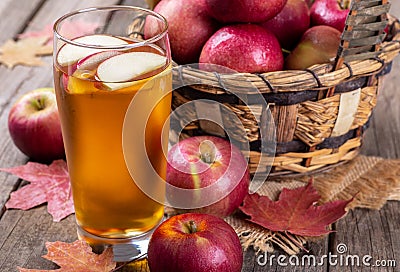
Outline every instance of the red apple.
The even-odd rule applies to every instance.
[[[295,47],[295,46],[300,39],[304,32],[309,28],[310,24],[310,12],[308,6],[304,0],[288,0],[286,4],[280,13],[271,19],[261,24],[265,28],[273,32],[278,39],[282,47],[289,50]]]
[[[179,64],[197,63],[202,48],[204,44],[208,39],[216,30],[218,27],[218,23],[207,13],[205,0],[161,0],[156,6],[154,10],[164,16],[167,20],[169,25],[168,32],[170,42],[172,58]]]
[[[205,44],[201,53],[199,61],[202,63],[210,63],[224,66],[239,72],[259,73],[264,72],[282,70],[283,66],[283,54],[279,43],[275,35],[271,32],[258,25],[252,24],[237,24],[223,27],[214,34]]]
[[[253,22],[253,23],[266,21],[272,18],[280,12],[286,3],[287,0],[267,0],[269,1],[261,0],[206,0],[209,12],[214,18],[221,22],[227,23],[240,22],[244,23]]]
[[[312,27],[305,32],[295,49],[291,51],[291,52],[285,60],[285,68],[291,70],[305,69],[315,64],[327,63],[333,60],[333,59],[337,54],[341,39],[341,32],[330,26],[321,25]]]
[[[337,0],[315,0],[310,10],[311,21],[312,25],[326,25],[331,26],[335,28],[341,32],[343,32],[345,25],[347,16],[349,12],[349,9],[343,8],[341,6]]]
[[[219,137],[211,136],[197,136],[188,138],[179,142],[172,147],[168,153],[167,163],[167,175],[166,179],[168,183],[179,188],[188,189],[195,189],[212,188],[203,190],[193,190],[193,195],[188,196],[189,201],[185,203],[186,207],[181,207],[180,211],[190,212],[207,213],[222,217],[232,214],[240,205],[247,194],[250,180],[247,162],[240,150],[228,141]],[[183,197],[167,190],[167,196],[173,206],[176,203],[180,203],[177,198]]]
[[[8,125],[10,136],[17,147],[25,154],[33,160],[44,162],[50,162],[56,159],[64,158],[65,154],[58,111],[55,94],[53,88],[41,88],[29,92],[22,96],[11,108],[8,118]]]
[[[161,224],[152,235],[149,243],[147,255],[149,267],[152,272],[221,272],[240,272],[243,264],[243,254],[241,245],[238,236],[231,226],[220,218],[211,215],[191,213],[173,216]]]

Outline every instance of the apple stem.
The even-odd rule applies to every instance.
[[[207,140],[206,140],[202,142],[199,147],[200,155],[200,159],[204,162],[208,164],[210,164],[214,163],[215,159],[215,147],[211,141]]]
[[[189,222],[185,224],[185,226],[187,229],[188,233],[193,234],[191,233],[196,233],[197,231],[197,227],[196,223],[192,220],[189,221]]]
[[[36,98],[38,99],[34,99],[32,102],[33,106],[38,110],[39,110],[39,111],[44,109],[45,107],[45,99],[41,98]]]
[[[350,1],[348,0],[338,0],[338,3],[342,10],[343,9],[348,9],[350,6]]]
[[[213,162],[213,156],[208,152],[205,153],[201,155],[201,160],[208,164],[214,163]]]

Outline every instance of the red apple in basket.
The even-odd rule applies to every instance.
[[[202,63],[210,63],[224,66],[239,72],[259,73],[264,72],[282,70],[283,66],[283,54],[279,43],[275,35],[271,32],[258,25],[252,24],[237,24],[223,27],[216,32],[205,44],[201,53],[199,61]]]
[[[271,19],[261,24],[265,28],[273,32],[278,39],[282,47],[289,50],[295,47],[295,46],[300,39],[303,33],[309,28],[310,24],[310,12],[308,6],[304,0],[288,0],[286,4],[280,13]]]
[[[341,32],[334,28],[329,26],[322,25],[312,27],[305,32],[295,49],[291,51],[291,52],[285,60],[285,68],[291,70],[298,70],[305,69],[315,64],[327,63],[333,60],[337,54],[338,49],[341,39]]]
[[[240,272],[243,264],[243,257],[242,248],[238,236],[231,226],[220,218],[211,215],[203,214],[188,213],[172,217],[161,224],[152,235],[150,240],[147,254],[149,267],[152,272]]]
[[[335,28],[341,32],[343,32],[345,25],[347,16],[350,9],[342,8],[340,4],[337,0],[315,0],[310,10],[311,20],[312,25],[326,25],[331,26]]]
[[[43,162],[50,162],[56,159],[64,158],[64,148],[58,111],[55,94],[53,88],[41,88],[29,92],[23,95],[12,107],[9,113],[8,120],[8,125],[10,136],[17,147],[25,154],[33,160]]]
[[[229,215],[235,211],[240,205],[247,194],[250,180],[247,162],[240,150],[228,141],[219,137],[211,136],[195,136],[183,140],[174,145],[168,153],[167,163],[167,175],[166,179],[168,183],[176,187],[186,189],[201,189],[199,190],[191,190],[192,194],[187,197],[188,201],[183,203],[184,207],[179,207],[181,212],[194,212],[211,214],[222,217]],[[183,197],[167,189],[167,198],[173,206],[180,202]]]
[[[280,12],[286,3],[287,0],[218,0],[206,0],[209,12],[214,18],[221,22],[227,23],[240,22],[244,23],[253,22],[253,23],[266,21],[272,18]]]
[[[161,0],[156,6],[154,10],[162,15],[167,19],[169,26],[168,33],[170,42],[172,57],[176,62],[180,64],[197,63],[202,48],[204,44],[208,39],[216,30],[218,27],[218,23],[207,13],[205,0]],[[146,28],[146,32],[151,33],[151,29]]]

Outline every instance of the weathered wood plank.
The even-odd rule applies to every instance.
[[[361,271],[398,271],[399,264],[400,236],[399,226],[400,224],[400,215],[399,217],[400,206],[400,202],[390,202],[384,208],[379,211],[374,211],[363,209],[357,209],[351,212],[336,224],[337,233],[333,236],[334,238],[330,250],[336,254],[336,248],[338,244],[342,243],[346,244],[348,251],[344,255],[348,254],[351,255],[355,254],[361,257],[365,255],[372,255],[372,261],[381,260],[397,260],[397,269],[392,267],[382,268],[362,266]],[[400,101],[400,60],[398,56],[393,63],[392,72],[383,79],[383,85],[378,97],[378,102],[373,114],[370,127],[366,132],[363,145],[361,150],[363,154],[370,155],[379,156],[387,158],[400,158],[400,109],[398,101]],[[400,19],[400,1],[391,1],[392,5],[390,13]],[[331,266],[329,271],[360,271],[360,267],[349,267]]]
[[[0,64],[0,80],[1,84],[0,99],[0,167],[8,167],[23,163],[26,160],[16,148],[9,137],[7,124],[8,110],[14,100],[14,95],[24,82],[29,79],[31,73],[27,73],[28,70],[20,67],[16,67],[11,70]],[[0,2],[0,16],[3,20],[0,20],[0,44],[3,44],[6,40],[16,38],[17,34],[28,25],[36,10],[41,7],[43,0],[20,0],[16,1],[12,0],[4,0]],[[9,194],[14,188],[16,182],[15,178],[9,176],[4,173],[0,173],[0,217]],[[15,79],[16,75],[19,75],[19,79]]]
[[[332,253],[337,255],[338,265],[331,265],[330,271],[343,271],[344,268],[349,269],[345,271],[369,271],[396,271],[394,267],[382,267],[378,269],[375,265],[377,260],[386,261],[393,260],[397,261],[397,268],[399,264],[399,253],[400,243],[399,239],[400,231],[398,227],[400,224],[400,220],[398,213],[400,206],[398,202],[393,202],[386,205],[385,208],[379,211],[367,210],[361,210],[351,211],[344,220],[340,220],[337,224],[337,231],[334,245],[333,243]],[[347,250],[341,252],[338,244],[343,244]],[[364,260],[368,263],[366,264],[363,263],[363,258],[368,258]],[[371,255],[371,259],[363,256]]]
[[[43,206],[27,211],[11,210],[7,211],[0,222],[0,247],[0,271],[16,271],[17,266],[26,268],[47,269],[53,269],[58,266],[40,257],[46,254],[46,249],[44,244],[47,240],[51,242],[55,241],[72,242],[77,240],[75,221],[74,216],[70,216],[59,223],[52,222],[52,218],[46,211],[47,206]]]
[[[400,57],[398,56],[393,62],[393,67],[391,73],[383,78],[383,85],[378,97],[378,102],[376,107],[374,110],[370,129],[367,130],[365,137],[364,144],[362,148],[362,152],[367,155],[381,156],[387,158],[400,158],[400,109],[398,101],[400,101],[400,80],[399,76],[400,72]],[[400,19],[400,1],[391,1],[391,8],[390,13]]]
[[[364,143],[362,148],[362,152],[367,155],[375,155],[387,158],[400,158],[400,108],[398,104],[400,100],[400,94],[399,87],[400,81],[399,77],[400,69],[400,60],[398,56],[393,63],[392,72],[384,78],[383,87],[378,97],[377,107],[374,110],[370,129],[367,130]]]
[[[0,44],[10,38],[15,38],[15,34],[19,33],[29,22],[29,18],[33,16],[37,10],[45,0],[2,0],[0,3],[0,40]]]

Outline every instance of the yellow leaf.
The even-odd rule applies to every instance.
[[[48,55],[52,53],[52,47],[44,44],[48,39],[44,37],[28,37],[30,38],[21,39],[17,41],[11,40],[7,40],[0,48],[0,62],[7,66],[9,68],[13,68],[15,65],[40,66],[45,64],[40,58],[39,56]]]

